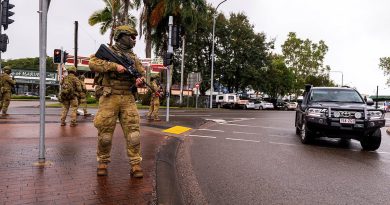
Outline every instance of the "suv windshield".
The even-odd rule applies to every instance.
[[[345,102],[360,103],[364,103],[363,99],[361,97],[358,93],[357,91],[353,90],[331,89],[313,89],[311,93],[310,100],[310,101],[315,102]]]

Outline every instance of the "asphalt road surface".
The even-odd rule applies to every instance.
[[[294,121],[295,112],[291,111],[216,110],[205,113],[202,117],[215,121],[191,133],[187,136],[179,154],[178,164],[181,184],[187,204],[343,204],[390,204],[390,139],[386,132],[386,128],[382,128],[382,143],[380,148],[373,152],[362,151],[360,143],[354,140],[344,141],[336,139],[320,138],[310,145],[303,145],[295,134]],[[200,113],[187,113],[188,115]]]

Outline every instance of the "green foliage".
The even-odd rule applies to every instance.
[[[99,101],[97,99],[89,95],[87,97],[87,104],[95,104]]]
[[[11,66],[12,69],[34,70],[39,70],[39,57],[34,57],[36,58],[27,58],[13,59],[9,59],[3,62],[2,61],[2,66]],[[46,63],[47,69],[47,71],[54,72],[58,69],[57,68],[56,64],[53,63],[53,61],[52,57],[47,57]]]
[[[294,83],[294,88],[296,91],[303,88],[304,84],[308,83],[309,79],[317,78],[317,80],[320,78],[326,77],[326,72],[329,72],[330,68],[329,66],[324,66],[323,64],[326,53],[328,51],[328,47],[325,42],[321,40],[317,43],[313,43],[310,39],[303,40],[298,38],[294,32],[290,32],[287,39],[282,46],[282,51],[285,58],[285,61],[288,67],[291,68],[295,76],[296,80]]]
[[[390,57],[383,57],[381,58],[380,59],[379,68],[381,68],[384,72],[384,74],[388,76],[390,73]],[[387,82],[386,84],[390,86],[390,77],[388,80],[387,78]]]

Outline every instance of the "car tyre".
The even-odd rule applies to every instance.
[[[368,151],[372,151],[376,150],[380,147],[381,141],[381,133],[380,128],[378,128],[372,133],[366,136],[363,136],[360,141],[361,145],[363,149],[364,150]]]
[[[261,106],[260,105],[259,110],[263,110],[263,107]]]
[[[308,130],[305,122],[304,121],[299,132],[300,139],[303,144],[309,144],[312,140],[312,135],[311,131]]]

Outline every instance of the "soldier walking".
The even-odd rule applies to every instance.
[[[0,75],[0,109],[2,112],[2,116],[4,116],[8,115],[7,112],[10,102],[12,93],[12,89],[15,85],[16,84],[16,80],[12,79],[14,78],[10,76],[11,72],[11,67],[7,66],[6,65],[3,69],[4,73]]]
[[[158,76],[156,76],[151,78],[152,81],[151,84],[152,89],[149,90],[152,92],[151,97],[149,111],[147,115],[147,119],[149,120],[160,121],[159,114],[158,115],[160,103],[160,94],[159,92],[161,88],[158,81]]]
[[[130,89],[135,85],[139,87],[143,86],[143,77],[137,79],[124,72],[127,70],[122,65],[104,60],[91,56],[89,63],[91,71],[96,72],[103,76],[100,85],[103,89],[103,94],[99,99],[99,108],[94,120],[94,125],[98,131],[98,138],[97,159],[98,163],[97,172],[97,176],[104,176],[108,174],[107,168],[110,161],[110,155],[113,135],[118,117],[123,131],[127,149],[127,153],[131,167],[130,173],[132,177],[140,178],[143,177],[143,172],[140,164],[142,160],[141,154],[140,135],[140,119],[133,94]],[[136,29],[127,25],[117,27],[114,31],[114,35],[115,45],[109,48],[116,54],[128,57],[134,61],[134,66],[144,77],[145,71],[138,57],[133,53],[132,48],[135,46],[137,33]]]
[[[87,110],[87,91],[85,83],[84,84],[85,77],[86,76],[82,75],[79,77],[82,90],[80,93],[79,98],[79,108],[80,106],[83,110],[84,116],[87,116],[88,115]]]
[[[65,126],[66,125],[66,121],[65,121],[70,107],[71,109],[71,122],[70,126],[73,127],[77,125],[77,118],[78,98],[79,94],[82,90],[80,80],[75,76],[76,72],[76,67],[72,66],[67,69],[68,75],[64,77],[64,78],[61,83],[61,91],[59,96],[59,100],[62,104],[61,125],[61,126]]]

